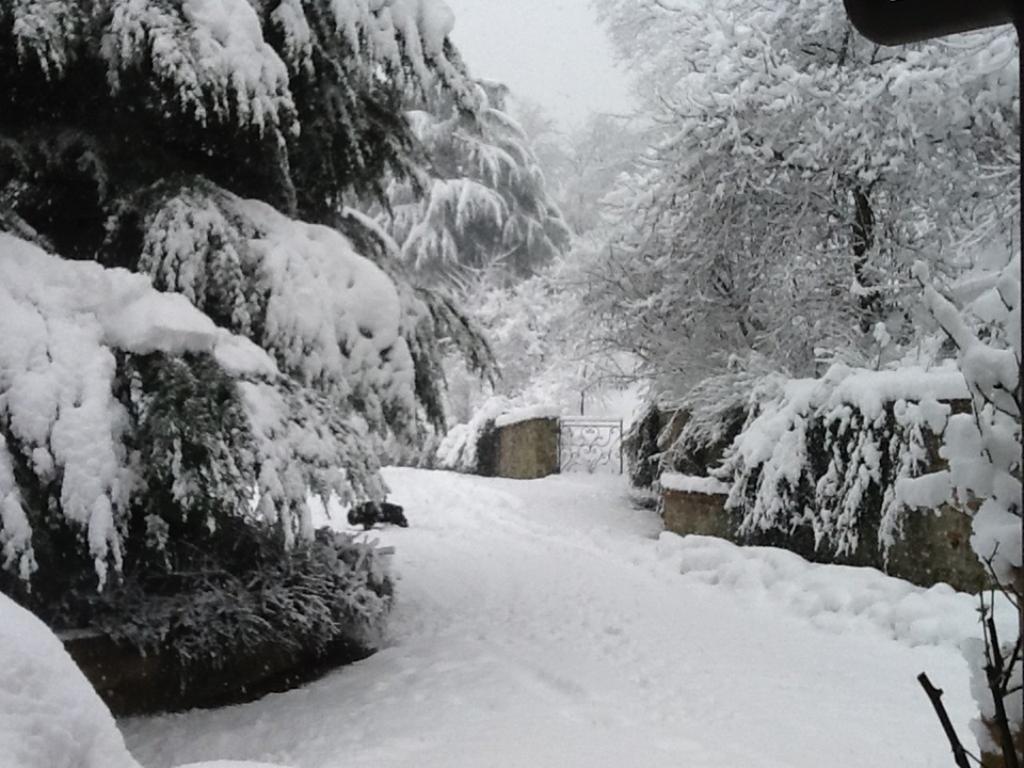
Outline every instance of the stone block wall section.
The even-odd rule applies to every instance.
[[[743,536],[739,533],[740,515],[725,510],[726,496],[722,494],[664,490],[662,496],[662,514],[666,530],[682,535],[694,534],[719,537],[742,545],[782,547],[815,562],[874,567],[888,574],[925,587],[944,582],[961,591],[978,592],[988,584],[987,574],[970,547],[971,519],[963,510],[945,506],[933,511],[907,512],[902,538],[890,549],[887,559],[876,547],[865,544],[850,556],[837,556],[824,547],[815,549],[813,532],[808,528],[791,532],[765,531]]]
[[[236,655],[220,666],[201,663],[186,669],[164,652],[141,654],[135,649],[115,642],[103,634],[72,634],[62,638],[65,647],[115,716],[124,716],[183,711],[194,708],[217,707],[253,701],[269,693],[285,691],[315,679],[337,667],[367,658],[373,650],[339,640],[320,653],[287,650],[269,645]]]
[[[555,418],[536,418],[499,427],[491,448],[495,455],[492,466],[497,477],[516,479],[535,479],[559,473],[559,421]]]

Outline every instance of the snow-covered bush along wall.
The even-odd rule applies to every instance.
[[[898,481],[930,472],[938,437],[942,434],[955,402],[969,396],[963,378],[956,369],[924,370],[916,367],[887,371],[856,370],[836,364],[820,379],[788,380],[778,396],[766,402],[754,402],[745,428],[728,449],[722,466],[713,473],[731,483],[727,507],[742,514],[740,533],[769,530],[792,531],[805,525],[813,531],[815,546],[826,545],[838,555],[849,554],[865,544],[885,552],[900,535],[905,506],[895,493]],[[877,529],[877,541],[861,541],[862,531]]]
[[[482,441],[492,437],[496,431],[496,420],[510,409],[509,401],[502,397],[491,397],[474,414],[469,422],[456,425],[445,435],[436,452],[436,463],[439,468],[467,473],[476,473],[481,470],[480,463],[482,457],[479,450]]]

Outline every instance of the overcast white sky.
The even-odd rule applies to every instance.
[[[626,76],[615,66],[611,49],[587,0],[446,0],[456,15],[456,26],[452,36],[474,76],[505,82],[517,96],[539,103],[564,129],[579,123],[591,112],[620,112],[628,110],[630,103]]]

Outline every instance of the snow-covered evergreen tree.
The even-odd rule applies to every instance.
[[[408,112],[412,125],[426,159],[426,172],[418,178],[396,178],[388,189],[388,204],[379,217],[400,246],[402,258],[425,280],[464,281],[469,273],[486,271],[517,278],[528,277],[567,248],[570,233],[546,187],[546,182],[525,133],[505,109],[506,88],[500,85],[480,82],[475,85],[476,111],[468,111],[448,92],[429,92],[415,102],[419,108]]]
[[[252,538],[257,560],[313,543],[307,496],[380,499],[385,491],[377,472],[379,439],[413,428],[436,321],[392,269],[368,260],[334,226],[363,231],[344,215],[343,201],[383,193],[386,182],[413,173],[415,132],[400,108],[410,94],[440,93],[472,112],[477,94],[448,38],[453,16],[441,0],[384,0],[374,3],[321,0],[20,0],[0,5],[0,231],[0,343],[0,542],[9,576],[2,583],[38,606],[70,586],[109,585],[148,567],[174,574],[200,550],[215,560],[219,535]],[[367,607],[375,574],[338,588],[338,599]]]

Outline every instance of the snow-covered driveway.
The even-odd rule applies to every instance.
[[[386,478],[413,527],[376,533],[395,548],[401,603],[393,618],[390,648],[304,688],[243,706],[122,722],[129,746],[146,768],[221,758],[262,760],[303,768],[417,767],[688,768],[946,767],[952,763],[941,730],[914,676],[924,670],[943,689],[955,723],[965,732],[973,711],[966,670],[955,643],[974,631],[973,600],[941,587],[927,592],[869,571],[808,565],[786,552],[739,549],[715,540],[662,535],[656,515],[630,508],[621,478],[564,476],[537,481],[496,480],[411,469],[389,469]]]

